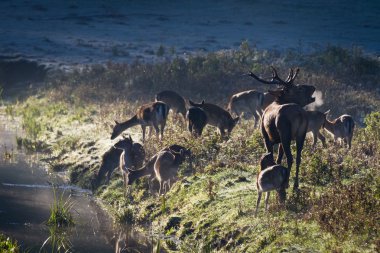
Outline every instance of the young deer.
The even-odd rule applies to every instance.
[[[279,78],[276,71],[272,66],[272,80],[268,81],[261,79],[250,71],[249,75],[260,82],[267,84],[276,84],[283,87],[275,89],[268,92],[275,97],[275,101],[266,108],[262,117],[261,128],[267,152],[273,154],[273,146],[280,143],[278,155],[276,162],[280,165],[284,152],[286,156],[288,168],[290,173],[293,161],[290,145],[292,140],[296,140],[297,155],[296,158],[296,175],[294,185],[294,189],[298,188],[299,167],[301,162],[301,155],[308,126],[307,112],[302,108],[316,100],[312,96],[315,90],[315,86],[303,85],[294,85],[293,83],[299,71],[298,68],[295,72],[291,69],[287,78],[285,81]]]
[[[190,107],[186,115],[186,118],[188,122],[188,130],[192,133],[193,133],[195,137],[200,137],[202,134],[202,132],[207,123],[207,116],[206,114],[201,108],[197,107]],[[193,132],[194,129],[194,134]]]
[[[232,95],[230,99],[228,104],[227,109],[232,115],[233,111],[237,116],[241,116],[244,112],[244,116],[247,120],[249,113],[254,117],[254,127],[256,128],[261,117],[262,113],[262,107],[264,100],[264,94],[255,90],[248,90]]]
[[[190,100],[189,101],[190,105],[192,106],[202,108],[205,113],[207,117],[207,124],[209,124],[218,128],[222,137],[223,138],[225,134],[225,129],[227,130],[227,134],[230,135],[231,132],[237,123],[240,117],[232,118],[229,112],[218,106],[214,104],[209,103],[205,103],[204,99],[201,103],[195,103]]]
[[[106,175],[106,183],[108,183],[112,174],[115,169],[119,167],[119,163],[120,157],[123,151],[123,149],[116,148],[115,146],[120,146],[127,140],[124,138],[119,141],[113,146],[103,154],[102,159],[101,165],[98,172],[96,179],[96,186],[99,186],[104,176]],[[143,147],[140,143],[135,143],[135,141],[132,145],[131,159],[132,163],[132,167],[137,168],[141,167],[144,161],[145,157],[145,151]]]
[[[265,203],[265,209],[267,212],[268,206],[268,202],[270,194],[270,191],[276,190],[279,196],[280,203],[284,204],[286,197],[286,187],[288,171],[286,167],[280,165],[276,165],[273,159],[273,155],[270,153],[266,153],[261,157],[260,166],[260,171],[257,176],[257,181],[256,185],[258,193],[257,203],[256,205],[255,218],[257,215],[259,206],[263,191],[266,192]]]
[[[339,117],[331,121],[327,119],[327,115],[330,111],[326,112],[326,116],[324,124],[324,129],[326,129],[329,134],[334,138],[334,142],[337,142],[339,138],[344,144],[348,146],[348,149],[352,148],[351,147],[351,143],[355,126],[354,120],[353,120],[352,116],[346,114]]]
[[[136,170],[133,170],[129,169],[126,171],[127,181],[127,185],[131,185],[138,179],[145,176],[149,176],[150,178],[149,182],[150,181],[156,178],[155,177],[154,165],[160,152],[169,151],[180,152],[180,150],[184,150],[183,151],[186,156],[190,156],[191,154],[190,150],[189,150],[184,147],[180,145],[174,144],[175,145],[171,145],[168,147],[164,148],[157,153],[152,157],[140,168]]]
[[[156,132],[157,137],[159,137],[159,131],[160,133],[160,139],[162,139],[168,113],[169,109],[169,106],[163,102],[157,101],[159,102],[153,102],[146,104],[142,105],[137,111],[136,115],[135,115],[130,119],[126,121],[120,123],[115,121],[116,125],[113,127],[113,131],[111,135],[111,139],[113,139],[129,128],[137,125],[141,125],[143,138],[143,141],[145,141],[145,132],[147,126],[153,126]]]
[[[125,188],[128,184],[128,172],[131,168],[136,167],[135,158],[136,154],[134,154],[134,150],[133,148],[134,144],[132,139],[130,135],[128,138],[125,138],[114,145],[115,149],[121,150],[122,151],[119,158],[119,169],[122,174]],[[138,151],[140,152],[144,151],[144,159],[145,157],[145,152],[141,146],[142,150]]]
[[[170,189],[171,185],[171,181],[175,179],[177,175],[180,164],[184,161],[186,156],[186,152],[182,149],[178,153],[172,150],[168,151],[163,151],[158,154],[156,161],[154,165],[154,169],[156,178],[159,182],[160,186],[159,191],[159,196],[163,190],[165,194]]]
[[[161,101],[165,103],[171,108],[176,115],[181,114],[183,118],[183,120],[185,120],[186,114],[186,103],[183,97],[176,92],[174,91],[169,90],[165,90],[158,93],[154,96],[156,101]]]
[[[325,138],[321,133],[320,130],[323,129],[326,117],[325,113],[324,113],[317,111],[306,111],[308,120],[308,132],[311,132],[313,136],[313,148],[315,148],[317,142],[317,138],[321,140],[323,147],[326,147],[326,143]]]

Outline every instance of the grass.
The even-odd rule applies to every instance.
[[[156,64],[121,64],[109,63],[105,66],[93,66],[69,73],[56,72],[47,77],[46,85],[39,94],[11,106],[6,110],[12,115],[25,117],[26,138],[32,143],[43,143],[48,151],[49,163],[54,167],[67,172],[71,182],[82,187],[93,189],[118,222],[141,224],[152,222],[157,234],[171,235],[171,240],[161,240],[160,247],[192,252],[271,252],[275,251],[314,252],[374,252],[380,249],[378,213],[380,197],[379,189],[380,107],[379,91],[375,89],[380,79],[380,63],[378,59],[367,55],[356,48],[347,49],[330,46],[309,54],[302,54],[296,51],[279,52],[275,51],[260,51],[244,42],[239,50],[218,52],[183,59],[179,58]],[[164,89],[180,90],[182,95],[196,101],[203,99],[224,106],[229,96],[236,92],[253,88],[265,92],[268,87],[241,76],[249,70],[270,77],[269,65],[274,65],[280,73],[286,73],[288,68],[296,66],[302,68],[296,82],[311,84],[323,93],[324,104],[318,110],[325,111],[330,108],[334,117],[349,112],[354,118],[357,124],[351,151],[332,145],[332,140],[324,150],[319,142],[317,150],[312,150],[310,140],[306,142],[303,150],[300,177],[300,192],[288,191],[286,207],[278,206],[274,193],[271,198],[269,212],[264,214],[264,207],[260,206],[258,219],[253,216],[257,195],[255,188],[255,177],[258,171],[258,162],[265,149],[260,131],[253,128],[253,122],[242,120],[233,131],[229,141],[221,141],[214,128],[207,127],[202,138],[194,139],[169,117],[164,140],[158,143],[153,137],[143,144],[149,158],[164,146],[176,143],[191,148],[194,157],[191,168],[187,161],[180,168],[180,179],[163,199],[147,191],[148,179],[141,179],[132,185],[129,197],[125,197],[122,180],[117,170],[112,176],[109,184],[95,188],[93,183],[100,165],[101,155],[113,144],[109,139],[113,120],[122,120],[132,115],[138,106],[153,99],[155,93]],[[140,137],[139,128],[132,128],[134,141]]]
[[[4,234],[0,234],[0,252],[7,253],[16,253],[20,252],[20,246],[19,246],[17,241],[13,240],[9,237],[5,236]]]
[[[54,197],[54,201],[51,205],[50,212],[50,216],[47,222],[48,226],[65,227],[70,226],[75,224],[74,221],[73,217],[71,213],[74,204],[71,200],[70,197],[65,198],[65,195],[63,191],[60,195],[61,196],[57,196],[57,189],[53,188]]]

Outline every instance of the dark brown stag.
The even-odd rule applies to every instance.
[[[273,84],[278,85],[277,89],[267,91],[275,97],[275,101],[270,104],[264,111],[261,124],[261,128],[267,151],[273,153],[273,148],[275,144],[279,144],[278,155],[276,163],[280,165],[284,152],[286,156],[288,168],[288,175],[286,185],[289,186],[289,178],[293,160],[290,146],[292,139],[296,141],[297,152],[296,157],[296,175],[294,184],[294,188],[297,189],[299,183],[298,178],[299,172],[299,168],[301,161],[301,153],[303,148],[304,142],[308,128],[308,120],[306,112],[303,107],[315,101],[312,95],[315,90],[315,86],[303,85],[294,85],[293,83],[298,74],[299,68],[294,71],[291,68],[289,74],[285,81],[278,77],[276,69],[272,67],[272,79],[268,81],[260,78],[251,72],[248,75],[265,84]]]

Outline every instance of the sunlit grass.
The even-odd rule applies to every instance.
[[[56,188],[53,188],[54,195],[54,199],[52,205],[51,203],[50,212],[50,216],[47,222],[48,226],[65,227],[76,224],[74,222],[74,221],[73,217],[71,213],[74,203],[71,199],[70,197],[65,197],[65,195],[63,191],[59,196]]]

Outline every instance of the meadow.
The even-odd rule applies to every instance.
[[[128,64],[110,62],[104,65],[93,65],[68,72],[56,70],[50,71],[45,81],[31,89],[26,96],[13,98],[4,108],[9,117],[20,117],[24,133],[18,137],[17,142],[29,150],[43,153],[42,162],[52,171],[64,172],[69,182],[84,188],[92,189],[104,207],[113,215],[116,223],[130,223],[143,227],[151,226],[164,248],[170,251],[195,252],[375,252],[380,250],[380,172],[380,87],[380,59],[367,54],[355,47],[349,49],[331,46],[305,54],[296,50],[280,51],[259,50],[243,42],[238,50],[216,52],[184,59],[180,58],[158,63],[146,63],[136,62]],[[356,124],[351,151],[333,144],[331,137],[325,149],[319,141],[316,151],[311,149],[311,140],[307,138],[302,155],[299,190],[294,192],[289,188],[285,207],[277,205],[275,194],[271,197],[268,213],[261,205],[258,217],[253,217],[257,195],[255,184],[261,155],[266,152],[260,130],[254,129],[252,120],[243,120],[235,127],[229,140],[221,140],[214,127],[207,127],[201,138],[196,139],[170,115],[163,141],[158,143],[153,136],[143,144],[149,158],[162,148],[172,144],[180,144],[192,150],[193,160],[191,165],[187,162],[181,165],[179,179],[165,196],[158,196],[147,189],[148,179],[142,179],[132,185],[130,194],[126,197],[121,176],[116,170],[108,185],[94,185],[102,154],[113,145],[110,135],[114,120],[125,120],[133,115],[138,106],[154,99],[154,94],[165,89],[175,90],[187,99],[198,101],[204,100],[225,107],[231,94],[250,89],[266,91],[271,87],[253,82],[249,77],[242,75],[249,71],[270,77],[270,66],[275,66],[282,75],[291,67],[300,67],[300,72],[295,83],[314,85],[321,95],[319,107],[313,109],[324,111],[331,110],[331,114],[336,117],[345,113],[352,115]],[[129,131],[136,142],[140,140],[141,129],[137,127]]]

